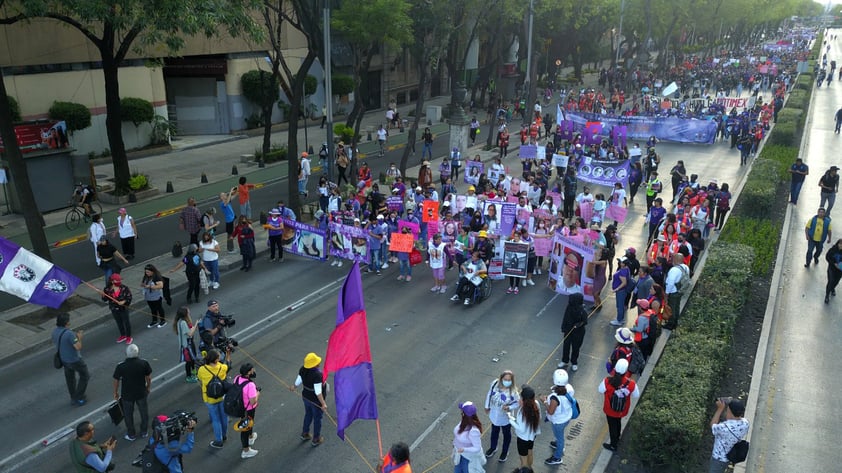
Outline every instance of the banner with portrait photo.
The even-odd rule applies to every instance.
[[[422,221],[426,223],[433,221],[438,221],[439,217],[439,202],[431,200],[425,200],[422,204]]]
[[[524,278],[527,276],[527,263],[529,247],[529,243],[504,241],[503,244],[503,258],[502,275],[511,277]]]
[[[476,161],[465,161],[464,178],[464,182],[467,184],[476,186],[478,184],[480,175],[484,172],[484,163]]]
[[[370,260],[369,244],[367,231],[361,227],[348,226],[332,222],[329,224],[330,234],[330,255],[353,261],[357,260],[368,264]]]
[[[568,165],[569,161],[569,156],[562,154],[553,154],[552,161],[552,165],[557,168],[566,169]]]
[[[505,175],[505,172],[499,169],[491,168],[487,171],[487,177],[489,181],[495,189],[501,178],[501,177]]]
[[[420,225],[414,222],[403,220],[398,220],[398,229],[401,233],[403,230],[403,228],[410,228],[413,238],[418,239],[420,234]]]
[[[592,159],[584,159],[580,164],[577,173],[577,178],[581,181],[605,186],[613,188],[616,182],[622,183],[624,188],[628,187],[629,167],[630,160],[614,163],[594,160]]]
[[[516,226],[516,212],[517,204],[495,200],[484,201],[484,209],[483,213],[486,217],[485,220],[489,222],[490,233],[500,236],[504,235],[508,237]],[[492,217],[496,222],[493,226],[491,223]]]
[[[557,293],[567,295],[574,293],[582,293],[586,301],[593,301],[593,275],[587,275],[586,266],[593,261],[594,255],[592,247],[584,244],[583,240],[567,237],[558,231],[553,237],[552,250],[550,257],[550,265],[547,285]]]
[[[327,260],[327,239],[326,232],[316,227],[299,222],[287,219],[283,219],[283,224],[282,245],[285,251],[297,255],[320,260]]]

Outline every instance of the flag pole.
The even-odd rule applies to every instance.
[[[379,457],[381,460],[384,456],[383,454],[382,443],[381,432],[379,418],[375,419],[377,435],[379,451]]]

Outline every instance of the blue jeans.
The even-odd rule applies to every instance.
[[[323,412],[319,405],[303,398],[305,409],[305,413],[302,430],[302,433],[309,433],[311,421],[313,425],[313,439],[316,439],[320,436]]]
[[[791,181],[791,194],[790,201],[793,203],[797,203],[798,198],[804,181]]]
[[[465,456],[461,456],[460,459],[460,463],[454,467],[454,473],[469,473],[469,469],[468,468],[469,464],[469,460],[464,457]]]
[[[429,154],[430,159],[432,159],[432,143],[425,143],[423,144],[422,155],[422,159],[427,155]]]
[[[403,259],[399,258],[400,270],[400,275],[403,276],[411,276],[412,272],[410,263],[408,259]]]
[[[382,264],[381,255],[381,251],[378,247],[378,249],[370,249],[370,260],[371,264],[370,264],[369,268],[377,272],[381,271]]]
[[[220,279],[219,267],[219,263],[218,259],[213,261],[204,261],[203,263],[210,273],[209,281],[212,283],[214,282],[218,283]]]
[[[836,193],[832,192],[820,192],[820,207],[825,208],[826,212],[826,215],[830,216],[829,215],[834,205],[835,201]]]
[[[556,441],[556,446],[554,451],[553,456],[560,459],[562,458],[564,453],[565,431],[566,428],[570,421],[561,424],[551,423],[553,433]]]
[[[228,419],[224,411],[223,402],[221,401],[216,403],[206,403],[211,420],[214,434],[214,440],[221,443],[226,435]]]
[[[251,208],[250,201],[248,201],[240,205],[240,215],[244,215],[249,219],[253,218],[252,217],[252,213]]]
[[[808,239],[808,247],[806,255],[806,264],[810,264],[812,259],[818,260],[819,257],[822,252],[824,240],[820,241],[816,241],[812,239]]]
[[[308,180],[307,178],[303,178],[298,180],[298,188],[299,194],[305,194],[307,191],[307,184]]]
[[[615,292],[616,300],[617,316],[616,320],[622,323],[625,319],[626,311],[626,297],[628,292],[624,289]]]

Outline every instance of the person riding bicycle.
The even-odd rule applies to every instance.
[[[91,208],[90,203],[94,201],[96,196],[95,189],[89,185],[83,185],[80,181],[75,187],[72,197],[75,202],[80,206],[84,208],[87,215],[91,215],[93,213]]]
[[[464,296],[464,305],[470,305],[473,292],[482,284],[487,275],[487,267],[484,261],[480,257],[480,252],[476,250],[471,253],[471,259],[464,261],[460,267],[462,274],[457,285],[455,294],[451,297],[450,301],[457,301]]]

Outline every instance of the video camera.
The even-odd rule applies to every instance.
[[[153,423],[156,435],[159,435],[165,442],[169,442],[169,440],[178,439],[191,422],[197,423],[198,419],[195,412],[180,411],[176,411],[164,421],[160,421],[156,419]]]
[[[222,325],[226,327],[233,327],[237,321],[233,318],[234,314],[225,315],[221,314],[220,313],[218,317],[220,325]]]
[[[218,349],[223,354],[230,350],[231,354],[235,352],[234,346],[235,348],[239,345],[237,340],[223,335],[217,337],[213,344],[214,348]]]

